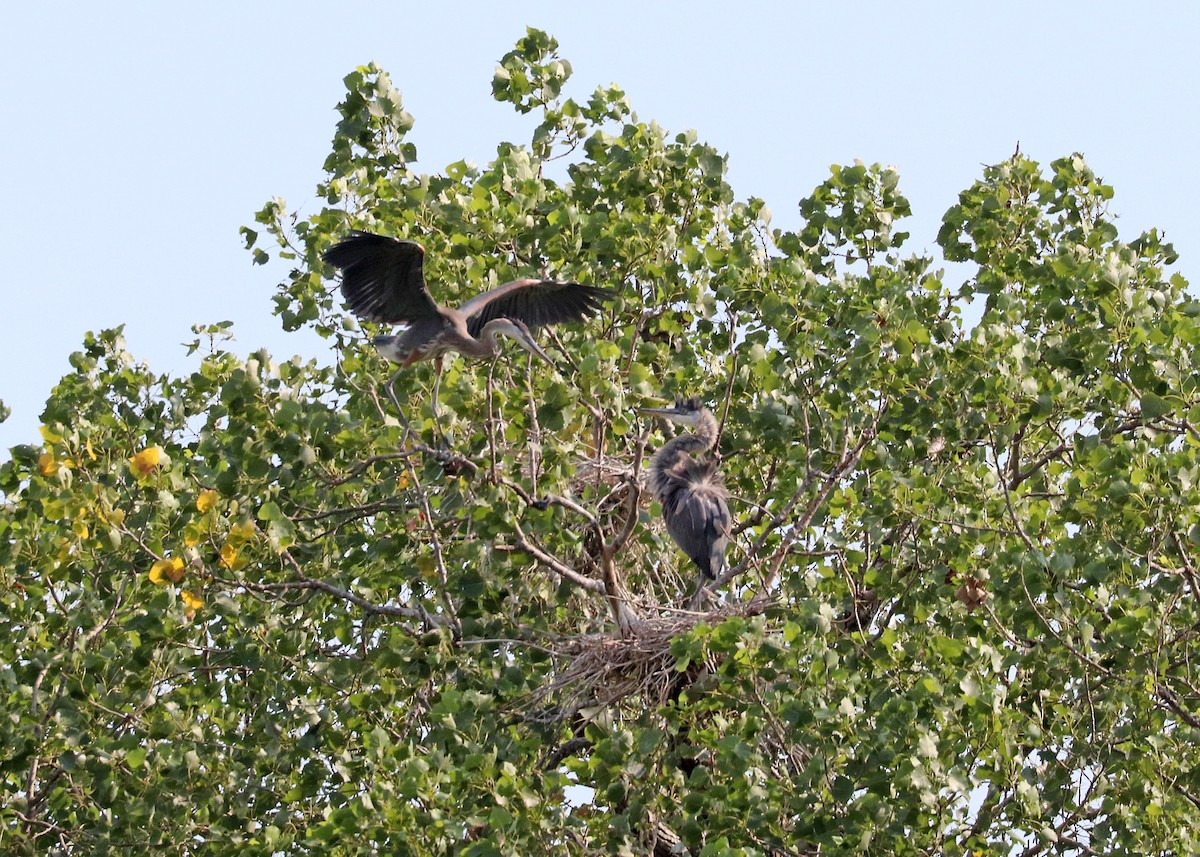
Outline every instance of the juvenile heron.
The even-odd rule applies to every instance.
[[[401,370],[415,363],[453,350],[474,358],[493,358],[501,350],[496,336],[504,334],[547,363],[551,360],[532,337],[531,328],[574,321],[594,314],[613,291],[597,286],[549,280],[517,279],[470,298],[457,309],[438,305],[429,294],[423,271],[425,249],[420,243],[354,230],[322,255],[324,260],[342,271],[341,291],[351,311],[362,320],[408,326],[401,334],[375,336],[372,341],[381,354],[401,366],[384,388],[394,404],[401,409],[392,387]],[[434,417],[442,365],[438,358],[433,398]]]
[[[692,604],[699,601],[707,582],[715,580],[726,568],[725,554],[730,534],[731,518],[727,502],[728,495],[714,458],[699,460],[691,454],[710,450],[717,440],[718,422],[697,398],[679,399],[672,408],[638,408],[640,413],[662,417],[673,422],[694,428],[694,432],[678,435],[663,445],[651,459],[648,475],[650,490],[661,505],[668,533],[702,573]]]

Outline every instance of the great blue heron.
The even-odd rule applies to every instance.
[[[361,319],[373,322],[408,325],[399,335],[380,335],[371,340],[381,354],[402,368],[452,350],[476,358],[494,357],[500,352],[497,334],[505,334],[549,364],[550,359],[532,337],[531,328],[577,320],[596,313],[602,301],[616,294],[607,288],[575,283],[533,279],[516,279],[473,297],[456,309],[437,305],[428,291],[423,271],[425,249],[420,243],[354,230],[324,253],[323,260],[342,271],[341,291],[352,312]],[[400,407],[393,389],[399,369],[384,388],[399,411]],[[433,398],[434,417],[442,364],[438,358]]]
[[[715,580],[726,569],[725,554],[730,534],[731,518],[727,502],[727,494],[716,460],[709,458],[699,460],[691,454],[712,449],[717,439],[718,424],[714,416],[697,398],[679,399],[672,408],[639,408],[640,413],[659,416],[679,424],[694,427],[694,433],[678,435],[663,445],[652,458],[649,467],[649,488],[661,505],[668,533],[699,569],[702,574],[692,604],[699,602],[706,582]]]

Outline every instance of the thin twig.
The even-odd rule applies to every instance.
[[[391,453],[372,455],[352,466],[344,476],[336,478],[329,477],[324,480],[326,487],[336,487],[350,481],[375,464],[381,462],[407,458],[411,456],[411,452],[406,452]]]
[[[284,550],[281,555],[291,567],[299,579],[295,581],[288,581],[266,584],[243,580],[235,580],[216,577],[218,581],[231,586],[239,586],[249,590],[264,593],[292,590],[312,590],[324,592],[349,602],[370,614],[420,620],[433,628],[443,628],[443,621],[423,609],[399,605],[375,604],[348,590],[322,580],[308,577],[290,551]]]
[[[600,593],[604,593],[604,586],[600,581],[583,575],[551,555],[535,543],[530,540],[518,522],[514,524],[517,540],[512,546],[502,545],[494,545],[495,549],[503,551],[508,550],[518,550],[528,553],[541,563],[565,579],[588,591]]]
[[[737,363],[737,354],[735,350],[730,355],[730,364],[726,388],[723,397],[720,421],[716,437],[712,447],[713,453],[717,460],[721,461],[720,445],[728,415],[731,401],[732,388],[736,377]],[[731,329],[730,333],[731,339],[734,333]]]
[[[452,597],[449,590],[448,573],[446,568],[440,539],[434,521],[429,501],[416,469],[410,459],[408,463],[409,475],[421,501],[427,530],[430,536],[439,582],[440,595],[450,621],[455,640],[460,640],[462,636],[462,629]]]

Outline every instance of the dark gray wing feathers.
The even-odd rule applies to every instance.
[[[342,271],[341,289],[346,302],[353,313],[361,319],[374,322],[410,324],[438,316],[438,308],[427,290],[423,273],[424,248],[420,244],[360,231],[352,231],[348,236],[325,252],[322,259]]]
[[[477,338],[486,324],[497,317],[521,321],[531,329],[575,321],[594,314],[604,301],[616,295],[612,290],[592,285],[545,280],[529,282],[503,292],[487,301],[467,321],[468,333]]]

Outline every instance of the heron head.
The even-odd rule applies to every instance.
[[[400,336],[392,335],[377,335],[370,340],[380,354],[391,362],[404,364],[409,356],[408,352],[400,349]]]
[[[499,318],[486,323],[483,334],[498,334],[502,333],[513,339],[526,350],[538,357],[549,365],[553,365],[551,359],[538,344],[534,338],[529,328],[524,322],[515,319]]]
[[[646,415],[659,416],[676,423],[684,425],[693,426],[698,424],[705,409],[699,398],[678,398],[673,406],[662,408],[637,408],[638,412]]]

